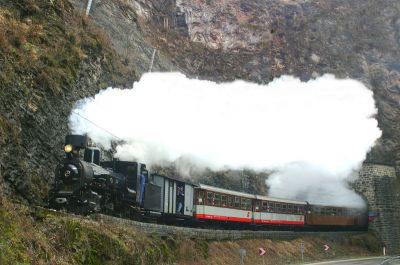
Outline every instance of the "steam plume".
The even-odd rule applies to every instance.
[[[334,203],[332,197],[341,198],[337,203],[361,205],[361,199],[347,188],[346,180],[360,166],[367,152],[381,134],[374,117],[376,110],[372,92],[359,82],[354,80],[339,80],[330,75],[326,75],[306,83],[289,76],[282,77],[264,86],[242,81],[220,84],[209,81],[191,80],[178,73],[147,73],[130,89],[109,88],[101,92],[93,98],[86,99],[78,103],[70,118],[70,127],[74,133],[87,133],[96,142],[108,147],[113,136],[81,118],[82,116],[115,135],[125,140],[125,144],[118,146],[116,156],[122,159],[134,159],[150,164],[178,161],[189,161],[197,166],[204,166],[213,169],[229,168],[233,169],[248,168],[259,170],[269,169],[275,172],[269,179],[270,195],[282,197]]]

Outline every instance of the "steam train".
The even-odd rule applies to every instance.
[[[55,182],[50,197],[50,206],[56,208],[62,208],[68,211],[81,214],[101,213],[132,218],[149,218],[158,222],[209,227],[215,225],[221,228],[251,227],[258,229],[311,230],[365,230],[368,226],[368,217],[365,209],[339,207],[326,205],[311,204],[303,201],[286,200],[234,191],[180,180],[174,177],[151,173],[146,168],[145,164],[135,162],[114,160],[110,161],[101,161],[100,152],[98,148],[90,146],[88,137],[81,135],[66,135],[64,150],[66,154],[65,160],[57,166],[55,174]]]

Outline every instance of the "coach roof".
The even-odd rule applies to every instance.
[[[202,189],[209,191],[211,191],[225,194],[232,195],[249,198],[254,199],[256,198],[256,195],[254,195],[246,193],[229,190],[215,187],[202,184],[199,184],[199,187]]]
[[[256,195],[256,197],[258,200],[267,201],[278,202],[282,203],[297,204],[306,205],[307,203],[303,201],[290,200],[286,199],[274,198],[268,197],[266,196]]]

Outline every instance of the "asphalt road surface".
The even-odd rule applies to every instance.
[[[376,258],[369,258],[357,259],[345,260],[335,261],[323,262],[307,264],[308,265],[380,265],[384,260],[384,258],[383,257],[380,257]],[[389,263],[386,265],[396,265],[400,264],[400,263]]]

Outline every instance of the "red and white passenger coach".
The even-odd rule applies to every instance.
[[[254,206],[254,223],[261,224],[291,225],[305,225],[305,215],[306,202],[297,201],[276,199],[268,197],[256,195],[256,198]]]
[[[239,192],[223,189],[201,184],[195,189],[196,191],[195,204],[195,218],[200,219],[207,220],[230,221],[235,222],[250,223],[253,221],[252,210],[252,203],[256,196],[250,194]]]
[[[299,201],[279,200],[263,196],[255,195],[218,188],[201,184],[196,188],[195,207],[195,218],[205,220],[225,221],[234,222],[262,224],[287,225],[304,225],[304,216],[306,203]]]

